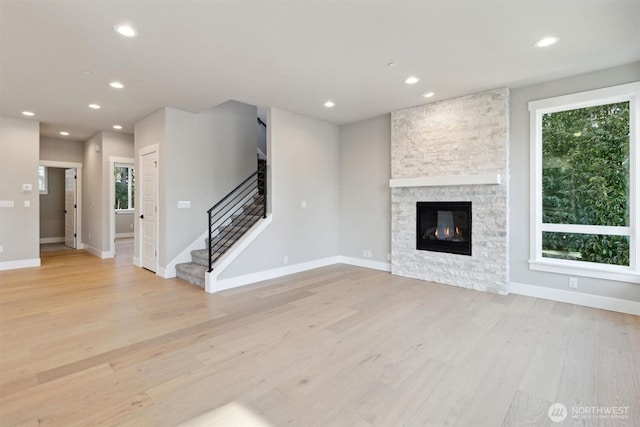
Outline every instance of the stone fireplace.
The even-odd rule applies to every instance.
[[[502,294],[507,294],[508,273],[508,89],[501,89],[407,109],[392,113],[391,181],[392,195],[392,274]],[[440,202],[440,209],[421,217],[419,206],[437,206]],[[459,225],[466,214],[470,225]],[[461,207],[466,204],[470,207],[467,213]],[[423,221],[430,224],[421,229]],[[425,250],[421,246],[432,247]]]

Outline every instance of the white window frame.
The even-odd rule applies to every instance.
[[[135,167],[135,164],[115,163],[114,168],[124,168],[128,169],[128,197],[129,207],[125,208],[118,209],[114,207],[116,213],[129,213],[134,212],[134,208],[131,205],[133,201],[132,196],[132,190],[133,184],[131,178],[131,171],[133,171]],[[115,176],[113,179],[115,180]]]
[[[639,247],[640,203],[638,194],[640,177],[638,169],[640,162],[640,81],[627,84],[529,102],[530,122],[530,171],[531,175],[530,186],[530,253],[529,268],[533,270],[636,283],[640,283],[640,254]],[[629,227],[616,227],[589,225],[544,224],[542,220],[542,119],[544,114],[620,102],[630,101],[630,139],[629,153],[630,191],[629,198],[630,222]],[[542,257],[542,231],[557,232],[617,235],[628,235],[630,247],[630,266],[624,266]]]
[[[40,171],[41,167],[44,171],[43,178],[43,185],[44,186],[40,187],[40,179],[38,179],[39,189],[39,194],[46,195],[48,194],[48,167],[43,165],[39,165],[38,169],[38,175],[40,178]]]

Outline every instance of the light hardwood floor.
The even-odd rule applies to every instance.
[[[148,271],[74,251],[44,253],[42,268],[0,272],[0,426],[85,425],[172,426],[203,416],[188,425],[287,426],[553,426],[558,425],[615,426],[640,426],[640,321],[638,317],[514,295],[505,297],[398,277],[375,271],[340,264],[213,295],[177,279],[163,280]],[[546,412],[554,401],[572,407],[629,407],[626,419],[590,417],[553,424]]]

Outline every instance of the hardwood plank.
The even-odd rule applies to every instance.
[[[587,425],[639,425],[640,325],[638,317],[513,295],[501,296],[415,280],[357,267],[334,265],[212,295],[178,279],[161,279],[147,271],[97,258],[80,251],[43,254],[43,267],[0,273],[0,425],[83,425],[174,426],[199,417],[224,424],[234,416],[247,416],[270,427],[282,425],[319,426],[470,426],[551,425],[545,411],[558,400],[570,409],[574,405],[630,405],[629,419],[606,422],[576,418]]]

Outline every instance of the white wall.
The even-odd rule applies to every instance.
[[[257,139],[256,120],[256,106],[230,101],[198,114],[195,114],[171,108],[165,108],[138,122],[135,127],[135,154],[137,167],[139,149],[158,143],[160,152],[159,163],[160,172],[159,181],[159,265],[164,268],[186,247],[207,230],[206,210],[256,170],[256,143]],[[191,201],[191,209],[177,209],[178,201]],[[137,207],[141,205],[139,198],[136,202],[136,218],[139,214]]]
[[[363,250],[371,250],[373,261],[388,262],[387,256],[391,251],[390,229],[391,225],[391,193],[389,188],[390,170],[390,139],[391,135],[390,116],[389,114],[357,123],[347,125],[340,127],[340,255],[363,259]]]
[[[30,120],[0,117],[0,201],[14,201],[14,208],[0,208],[0,245],[4,247],[0,256],[0,269],[34,265],[39,264],[39,202],[38,179],[39,145],[39,122]],[[23,191],[23,184],[31,184],[32,191]],[[30,207],[24,207],[24,201],[30,202]]]
[[[83,243],[90,252],[97,256],[102,256],[102,252],[109,250],[104,248],[104,245],[107,241],[103,237],[103,224],[109,219],[104,213],[106,205],[103,204],[103,165],[102,134],[98,133],[84,143],[84,150],[82,176],[82,232],[81,236]],[[96,146],[100,148],[96,152]]]
[[[116,238],[119,235],[133,233],[134,231],[134,219],[135,217],[133,212],[129,212],[125,213],[121,212],[115,215],[115,228]]]
[[[101,186],[103,217],[102,227],[101,231],[103,244],[101,250],[110,252],[111,246],[109,241],[110,237],[110,225],[111,215],[113,215],[114,209],[111,203],[111,184],[115,177],[111,174],[110,161],[110,157],[134,158],[134,146],[133,135],[114,132],[102,132],[102,175]],[[134,230],[129,230],[126,232],[131,232]]]
[[[84,156],[84,142],[80,141],[68,140],[49,138],[40,138],[40,160],[57,161],[63,162],[82,163]]]
[[[268,270],[284,266],[284,257],[287,256],[289,265],[340,255],[340,134],[337,126],[272,108],[268,125],[269,140],[267,145],[269,160],[268,172],[270,183],[269,190],[273,223],[220,275],[222,279]],[[301,201],[307,201],[307,208],[301,208]]]
[[[510,196],[510,233],[511,237],[510,252],[510,276],[512,282],[531,285],[610,297],[640,302],[640,285],[622,282],[579,277],[577,290],[568,289],[568,275],[531,271],[528,267],[529,254],[530,184],[530,157],[529,122],[528,101],[558,96],[631,82],[640,80],[640,61],[629,65],[515,89],[511,90],[511,112],[510,116],[511,126],[510,161],[511,169]]]

